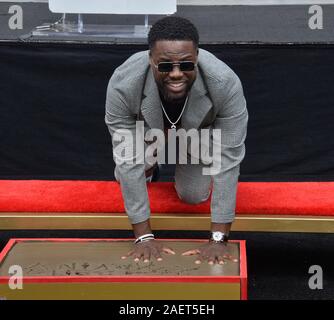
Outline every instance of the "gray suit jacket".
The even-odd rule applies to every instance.
[[[211,128],[221,130],[221,167],[218,174],[212,175],[213,187],[211,202],[211,214],[212,222],[221,223],[233,222],[235,214],[237,185],[240,163],[243,159],[245,154],[245,141],[247,129],[248,115],[241,82],[235,73],[223,62],[207,51],[200,49],[198,60],[198,70],[197,77],[190,92],[188,103],[181,120],[181,127],[187,130],[193,128]],[[160,105],[159,93],[149,63],[149,51],[143,51],[135,54],[116,69],[110,80],[107,91],[105,121],[113,139],[116,130],[128,129],[135,136],[136,121],[141,113],[145,121],[145,126],[163,130],[163,115]],[[123,163],[116,166],[118,173],[127,214],[132,224],[138,223],[149,219],[150,211],[145,174],[145,164],[139,163]],[[118,146],[120,142],[113,140],[113,149]]]

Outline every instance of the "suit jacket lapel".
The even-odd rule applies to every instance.
[[[182,121],[182,127],[187,130],[193,128],[198,129],[205,117],[213,106],[211,100],[207,95],[208,92],[206,88],[202,77],[199,71],[198,71],[196,79],[190,92],[190,94],[186,109],[181,121]]]
[[[149,69],[147,76],[143,93],[143,98],[141,106],[141,112],[146,122],[150,128],[157,128],[163,130],[164,127],[162,110],[160,106],[161,102],[158,89],[154,79],[152,70]]]

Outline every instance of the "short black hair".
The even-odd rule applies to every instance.
[[[148,35],[148,44],[150,49],[152,49],[157,41],[164,40],[188,40],[193,42],[196,48],[198,47],[199,43],[199,36],[198,31],[194,24],[189,20],[182,17],[176,16],[167,16],[157,21],[152,27]]]

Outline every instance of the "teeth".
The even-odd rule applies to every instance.
[[[169,84],[174,87],[179,87],[183,85],[183,83],[178,83],[176,84]]]

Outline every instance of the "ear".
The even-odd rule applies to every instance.
[[[199,50],[197,47],[196,52],[196,63],[198,63],[198,60]]]

